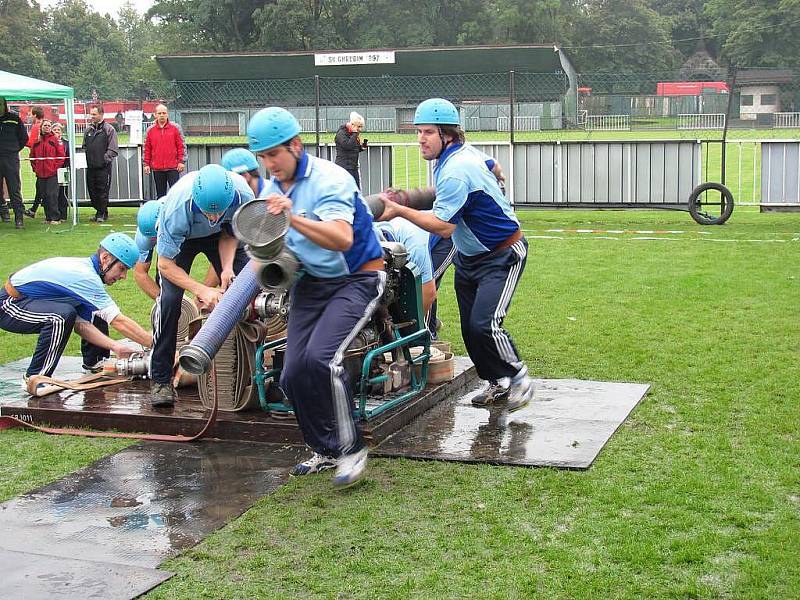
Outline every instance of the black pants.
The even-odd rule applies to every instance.
[[[68,217],[68,213],[69,201],[67,197],[67,189],[68,189],[66,185],[58,185],[58,220],[65,221]]]
[[[306,444],[316,452],[334,458],[359,451],[365,444],[353,416],[352,395],[343,364],[345,351],[354,338],[371,317],[384,290],[385,272],[365,271],[338,278],[326,279],[302,276],[292,289],[287,335],[287,344],[280,381],[280,385],[291,401]]]
[[[26,334],[38,334],[38,341],[31,362],[26,371],[26,376],[41,374],[49,377],[56,368],[71,334],[77,317],[76,309],[68,303],[24,297],[15,299],[10,297],[0,288],[0,329],[13,333]]]
[[[160,278],[160,293],[156,300],[156,309],[153,314],[154,345],[150,364],[151,378],[155,383],[168,384],[172,379],[176,348],[176,337],[184,289],[174,284],[165,277]],[[212,236],[184,240],[178,255],[173,259],[177,266],[189,274],[195,257],[200,254],[205,254],[219,277],[221,273],[221,262],[219,252],[220,233]],[[239,246],[234,259],[234,272],[239,273],[249,260],[243,248]]]
[[[17,223],[21,223],[23,219],[23,212],[24,208],[21,193],[20,163],[18,154],[4,155],[0,155],[0,190],[2,190],[2,182],[5,181],[11,201],[11,206],[14,212],[15,220]],[[0,199],[4,205],[5,205],[5,199]],[[5,211],[9,210],[5,207]]]
[[[110,357],[110,350],[96,346],[83,339],[81,341],[81,353],[84,367],[91,367],[95,365],[100,361]],[[92,323],[104,335],[108,336],[109,332],[108,324],[101,318],[94,316]]]
[[[96,168],[90,167],[86,169],[86,183],[92,207],[96,210],[96,217],[108,218],[108,209],[109,195],[111,183],[111,163],[104,167]]]
[[[37,177],[36,183],[37,195],[42,197],[45,211],[45,219],[48,221],[55,221],[60,220],[58,205],[58,185],[57,176],[55,175],[45,178]]]
[[[170,170],[153,170],[152,173],[155,183],[156,189],[156,200],[166,195],[168,188],[172,187],[179,179],[179,173],[175,168]]]
[[[481,379],[492,381],[516,375],[524,366],[510,335],[503,327],[503,322],[526,263],[528,243],[523,237],[510,247],[482,255],[470,257],[457,252],[454,259],[455,269],[454,285],[459,308],[463,341]]]
[[[360,176],[358,168],[357,167],[353,169],[346,169],[348,173],[352,174],[351,175],[354,179],[358,188],[361,189]]]

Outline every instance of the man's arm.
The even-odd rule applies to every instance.
[[[188,151],[186,141],[182,129],[178,124],[174,124],[178,132],[178,158],[178,163],[177,170],[182,173],[185,169],[185,164],[188,158]]]
[[[152,152],[152,145],[150,133],[153,127],[147,129],[145,136],[145,140],[143,158],[144,167],[143,170],[145,175],[149,175],[151,170],[150,165],[151,156]]]
[[[437,292],[435,284],[435,280],[431,280],[427,282],[422,284],[422,293],[423,311],[426,315],[429,311],[431,306],[436,298]]]
[[[96,346],[113,351],[118,357],[126,357],[131,355],[137,349],[112,339],[104,334],[88,321],[78,320],[74,326],[74,331],[83,339]]]
[[[148,273],[152,262],[141,263],[143,262],[137,262],[134,268],[134,279],[139,288],[148,296],[152,299],[155,300],[160,292],[160,288],[153,278]]]
[[[384,210],[379,220],[386,221],[398,216],[404,218],[425,230],[445,238],[450,238],[456,227],[456,225],[438,218],[431,212],[424,211],[419,211],[409,207],[398,204],[390,200],[385,195],[381,195],[384,201]]]
[[[120,312],[109,324],[122,335],[138,343],[145,347],[153,347],[153,339],[152,334],[143,329],[140,325]]]
[[[104,155],[106,163],[111,163],[118,154],[118,142],[116,130],[110,125],[107,128],[108,143],[108,147]]]
[[[223,230],[218,244],[221,264],[221,271],[220,276],[221,288],[223,291],[227,289],[232,281],[234,276],[233,266],[236,250],[238,246],[238,239]]]
[[[177,265],[174,260],[162,256],[158,256],[158,268],[160,275],[181,288],[194,294],[200,303],[206,307],[213,308],[221,298],[222,291],[210,288],[198,282]]]

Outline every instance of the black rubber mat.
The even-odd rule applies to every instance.
[[[486,387],[477,383],[465,395],[454,396],[436,405],[403,429],[384,440],[373,453],[378,456],[530,466],[548,466],[573,469],[588,469],[605,444],[647,392],[649,385],[571,380],[537,380],[534,398],[529,405],[510,414],[502,403],[486,408],[472,406],[471,399]]]
[[[191,546],[246,510],[259,498],[278,488],[287,479],[289,468],[308,453],[303,447],[229,442],[205,442],[186,444],[148,442],[137,444],[47,486],[11,500],[0,506],[0,532],[2,598],[63,597],[81,580],[87,588],[75,598],[133,598],[169,577],[169,573],[149,572],[166,559]],[[11,593],[8,585],[14,585],[19,593]],[[36,561],[25,560],[28,555],[36,556]],[[29,594],[29,588],[38,592],[40,596]]]

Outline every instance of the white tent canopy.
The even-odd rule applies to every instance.
[[[73,207],[73,225],[77,224],[77,192],[75,166],[75,158],[76,154],[75,137],[74,88],[0,70],[0,96],[8,100],[60,99],[64,101],[67,119],[67,129],[70,133],[68,140],[70,157],[70,194]]]

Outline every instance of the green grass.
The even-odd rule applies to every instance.
[[[582,472],[375,459],[370,462],[367,482],[349,491],[334,493],[326,476],[294,479],[198,546],[163,566],[178,574],[146,598],[565,598],[797,598],[800,583],[800,460],[797,362],[800,345],[800,215],[737,209],[727,225],[702,229],[681,212],[611,211],[533,211],[520,213],[531,244],[528,265],[506,323],[535,375],[652,383],[652,390],[612,439],[589,471]],[[63,456],[61,438],[1,432],[0,458],[17,480],[7,495],[33,487],[77,467]],[[106,230],[87,225],[60,235],[30,226],[20,233],[0,227],[0,258],[5,274],[47,254],[86,254]],[[150,304],[127,281],[110,289],[124,311],[145,323]],[[443,286],[441,303],[446,336],[462,352],[450,278]],[[30,354],[32,340],[2,332],[0,352],[6,361]],[[95,440],[69,440],[87,463],[110,448]],[[604,240],[593,234],[553,233],[552,229],[610,229],[627,231]],[[661,241],[637,239],[636,230],[680,230]],[[132,212],[112,209],[113,226],[132,221]]]

